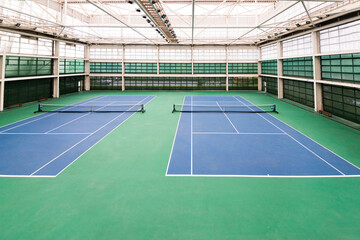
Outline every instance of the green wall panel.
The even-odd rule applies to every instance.
[[[5,78],[16,77],[36,76],[47,75],[52,75],[53,65],[53,59],[49,58],[26,57],[11,56],[7,56],[6,58],[5,69]]]
[[[350,82],[359,83],[360,81],[360,53],[355,53],[353,54],[331,55],[325,56],[321,56],[321,71],[322,79],[327,80]]]
[[[194,63],[194,74],[226,74],[226,64],[224,63]]]
[[[122,73],[122,63],[120,62],[91,62],[90,65],[90,73]]]
[[[228,73],[231,74],[257,74],[258,72],[258,64],[256,63],[229,63],[228,66]]]
[[[267,61],[262,61],[261,64],[261,70],[262,74],[266,74],[277,75],[277,60],[265,60]]]
[[[160,63],[159,68],[160,66],[160,74],[191,74],[192,72],[192,64],[190,63]]]
[[[71,74],[84,73],[85,71],[85,61],[83,60],[65,59],[60,59],[59,66],[59,73],[62,74]]]
[[[313,78],[313,61],[312,57],[304,57],[300,58],[297,58],[283,59],[283,75],[286,76],[292,76],[308,78]]]
[[[157,63],[125,63],[125,73],[136,74],[157,74]]]

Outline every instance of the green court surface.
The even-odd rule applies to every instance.
[[[125,91],[93,91],[66,95],[60,98],[47,101],[49,103],[71,104],[102,95],[153,95],[157,97],[147,105],[145,114],[137,113],[87,152],[56,178],[0,178],[0,239],[187,239],[360,239],[360,178],[289,178],[209,177],[166,177],[165,174],[180,114],[171,112],[173,103],[182,103],[185,95],[238,95],[255,104],[275,103],[280,113],[276,117],[358,166],[360,166],[360,131],[345,126],[313,113],[258,92],[179,92]],[[33,116],[33,111],[37,108],[35,103],[0,113],[0,126]]]

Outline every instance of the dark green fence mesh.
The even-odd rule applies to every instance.
[[[314,107],[314,86],[312,82],[308,82],[292,80],[284,79],[284,98],[297,102],[310,107]]]
[[[228,66],[228,73],[231,74],[257,74],[258,72],[258,64],[256,63],[229,63]]]
[[[160,74],[191,74],[192,72],[192,64],[190,63],[160,63],[159,68],[160,66]]]
[[[258,88],[258,78],[256,77],[229,77],[229,90],[257,90]]]
[[[122,88],[122,77],[91,77],[90,80],[90,84],[91,90],[121,90]]]
[[[360,123],[360,89],[344,87],[327,85],[323,85],[323,106],[324,110],[338,116],[351,121],[355,122]]]
[[[125,86],[127,90],[225,90],[226,78],[224,77],[125,77]],[[91,77],[91,90],[120,90],[122,81],[121,77]]]
[[[125,63],[125,73],[136,74],[157,74],[157,63]]]
[[[309,78],[313,78],[313,61],[312,57],[303,57],[301,58],[296,58],[284,59],[283,62],[283,75],[286,76],[292,76]]]
[[[261,64],[261,70],[262,74],[268,74],[277,75],[277,60],[265,60],[267,61],[262,61]]]
[[[278,82],[277,78],[269,77],[262,77],[262,84],[263,82],[262,90],[265,91],[265,82],[266,84],[266,92],[271,94],[278,95]]]
[[[329,80],[342,81],[358,83],[360,82],[360,53],[356,53],[352,54],[333,55],[327,56],[321,56],[322,79]]]
[[[85,61],[83,60],[65,59],[60,59],[59,66],[59,73],[62,74],[71,74],[84,73],[85,71]]]
[[[74,76],[72,77],[60,77],[59,87],[60,89],[60,95],[81,91],[83,90],[84,82],[84,76]]]
[[[11,81],[5,82],[4,105],[5,107],[16,104],[20,103],[24,103],[38,100],[44,98],[50,98],[52,95],[53,78],[46,78],[44,79],[23,80],[19,81]]]
[[[194,74],[226,74],[226,64],[224,63],[194,63]]]
[[[93,73],[122,73],[122,63],[120,62],[91,62],[90,65],[90,72]]]
[[[26,57],[11,56],[7,56],[6,58],[5,73],[5,77],[9,78],[12,77],[38,76],[45,75],[52,75],[53,71],[53,59],[48,58]]]

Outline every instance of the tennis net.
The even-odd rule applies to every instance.
[[[145,112],[144,105],[142,104],[135,104],[113,105],[67,105],[47,104],[38,104],[38,110],[34,112],[60,112],[64,113],[85,112],[100,112],[104,113],[109,112],[140,112],[144,113]]]
[[[273,112],[278,113],[276,109],[276,105],[275,104],[253,105],[194,105],[178,104],[174,104],[173,107],[173,111],[171,112],[229,112],[250,113],[256,113]]]

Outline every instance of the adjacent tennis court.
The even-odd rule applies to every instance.
[[[38,110],[46,112],[45,113],[0,128],[0,165],[0,176],[56,176],[60,173],[78,158],[118,126],[124,122],[136,112],[144,112],[144,105],[152,100],[154,96],[100,96],[76,104],[65,106],[40,104]]]
[[[166,176],[277,176],[282,177],[311,176],[315,177],[324,176],[360,176],[360,169],[283,122],[276,118],[276,105],[267,105],[257,106],[238,96],[186,96],[182,105],[173,105],[173,112],[178,110],[181,114],[167,170]]]

